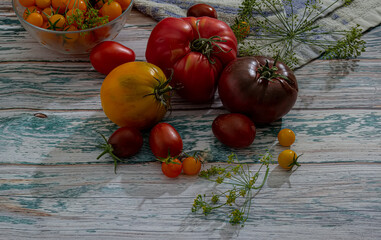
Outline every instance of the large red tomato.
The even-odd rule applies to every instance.
[[[297,100],[298,86],[296,78],[292,70],[286,65],[279,61],[275,62],[274,59],[260,56],[248,57],[238,58],[230,63],[224,70],[219,80],[218,91],[222,102],[225,108],[232,112],[242,113],[249,116],[255,123],[270,123],[277,120],[289,112]]]
[[[153,30],[149,38],[146,51],[146,57],[147,61],[158,66],[165,72],[168,78],[173,73],[171,85],[175,87],[180,96],[192,102],[207,102],[213,98],[216,88],[218,79],[222,70],[228,63],[236,58],[237,52],[237,40],[231,28],[225,23],[217,19],[206,17],[194,18],[196,17],[187,17],[185,18],[167,18],[159,22]]]

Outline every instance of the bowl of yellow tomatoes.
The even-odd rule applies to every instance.
[[[132,9],[134,0],[12,0],[13,8],[21,24],[32,37],[44,46],[57,52],[69,54],[89,54],[92,48],[102,41],[114,39],[123,28],[126,21]]]

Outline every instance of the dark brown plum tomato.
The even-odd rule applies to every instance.
[[[280,61],[276,61],[271,58],[260,56],[253,56],[251,57],[242,57],[232,61],[224,69],[219,79],[218,88],[218,92],[222,103],[225,108],[231,112],[240,113],[247,115],[256,123],[261,123],[265,124],[273,122],[279,119],[289,112],[294,105],[297,99],[298,90],[298,86],[296,78],[292,70],[286,65]]]
[[[131,157],[139,152],[142,147],[143,143],[143,138],[141,133],[138,129],[130,127],[121,127],[112,134],[108,140],[102,135],[102,136],[106,143],[100,145],[99,147],[105,150],[99,155],[97,159],[101,158],[103,155],[108,154],[112,157],[114,161],[115,166],[114,170],[116,174],[116,169],[117,163],[121,161],[119,158]]]
[[[151,150],[153,154],[156,158],[162,159],[170,157],[176,157],[181,154],[183,147],[183,142],[181,136],[173,126],[167,123],[162,122],[157,124],[151,129],[149,139],[149,143]]]
[[[255,138],[256,132],[256,128],[254,124],[249,117],[242,114],[236,113],[231,113],[227,114],[222,114],[216,117],[212,124],[212,129],[213,133],[218,140],[222,143],[230,147],[235,148],[244,148],[250,146],[253,142]]]
[[[205,4],[199,3],[201,4],[197,4],[190,7],[187,12],[187,17],[201,17],[205,16],[218,19],[217,18],[217,12],[212,6]]]
[[[135,128],[127,127],[122,127],[118,129],[109,137],[108,143],[112,145],[114,155],[121,158],[133,156],[139,152],[143,144],[143,138],[141,132]]]

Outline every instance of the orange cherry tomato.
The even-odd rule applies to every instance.
[[[19,0],[19,2],[22,6],[26,7],[30,7],[35,5],[36,1],[35,3],[35,0]]]
[[[64,14],[67,9],[67,4],[68,0],[51,0],[51,3],[54,9],[57,9],[59,13]]]
[[[48,17],[49,18],[55,14],[55,10],[51,7],[46,7],[48,8],[45,8],[42,10],[42,14],[41,14],[44,20],[44,22],[47,22],[48,21]]]
[[[69,9],[71,10],[67,11],[66,15],[65,15],[67,23],[70,25],[78,26],[82,24],[83,23],[85,19],[84,12],[82,10],[75,8],[73,9]]]
[[[23,19],[25,19],[26,21],[26,19],[29,15],[30,14],[34,12],[38,13],[42,13],[40,8],[39,8],[36,6],[32,6],[27,8],[26,8],[23,14]]]
[[[79,33],[68,33],[64,35],[64,38],[65,42],[73,43],[73,42],[77,41],[77,40],[79,37]],[[64,31],[78,31],[77,27],[76,27],[72,25],[71,25],[67,27],[65,27]]]
[[[201,160],[197,157],[189,156],[184,159],[182,163],[183,165],[183,172],[187,175],[196,175],[200,172],[201,168]]]
[[[49,25],[50,24],[46,21],[44,21],[41,27],[41,28],[48,29]]]
[[[116,0],[120,5],[123,11],[127,9],[131,2],[131,0]]]
[[[55,14],[49,18],[49,27],[47,28],[54,30],[63,30],[66,23],[65,17],[63,15],[59,14]]]
[[[115,1],[111,1],[113,2],[109,2],[105,3],[101,9],[101,12],[102,16],[108,16],[109,21],[111,21],[113,20],[122,14],[122,9],[121,5],[117,2]]]
[[[247,22],[243,21],[239,23],[238,26],[238,30],[245,38],[250,32],[250,26]]]
[[[79,9],[84,12],[88,11],[87,10],[87,6],[85,1],[83,0],[67,0],[68,3],[67,4],[68,9]]]
[[[51,0],[35,0],[35,4],[40,8],[43,9],[48,7],[51,6]]]
[[[295,139],[295,134],[291,129],[285,128],[286,129],[282,129],[278,134],[277,137],[280,145],[287,147],[291,146],[294,143]]]
[[[39,13],[34,12],[30,14],[29,14],[27,18],[26,17],[26,21],[33,25],[38,26],[36,27],[41,27],[43,23],[43,19],[41,14]]]

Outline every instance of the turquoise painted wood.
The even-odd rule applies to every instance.
[[[210,126],[215,116],[225,112],[217,94],[212,103],[197,105],[188,103],[174,96],[172,112],[162,120],[175,126],[183,138],[185,151],[203,150],[206,161],[204,169],[214,164],[225,164],[228,155],[233,151],[254,170],[258,168],[257,160],[270,146],[274,158],[285,148],[276,143],[277,131],[286,127],[295,130],[297,137],[292,149],[303,155],[300,160],[302,166],[293,172],[285,172],[275,164],[271,166],[269,178],[265,186],[254,200],[250,217],[243,228],[230,225],[224,211],[207,218],[191,212],[192,203],[197,194],[209,193],[217,188],[212,182],[183,175],[176,179],[167,179],[161,172],[159,163],[155,162],[148,145],[148,131],[144,131],[144,144],[141,152],[118,166],[116,175],[113,171],[113,163],[110,157],[96,159],[100,152],[96,145],[103,140],[97,132],[110,135],[117,127],[107,119],[102,110],[99,97],[99,90],[104,76],[93,70],[87,55],[77,56],[56,54],[35,42],[22,28],[12,10],[10,0],[0,1],[0,239],[250,239],[381,239],[381,77],[381,25],[364,35],[368,49],[359,59],[338,61],[316,60],[296,71],[300,89],[298,100],[291,112],[282,119],[270,125],[257,127],[257,135],[253,145],[243,151],[225,147],[214,138]],[[132,16],[116,40],[135,50],[138,61],[144,61],[146,41],[156,22],[134,10]]]

